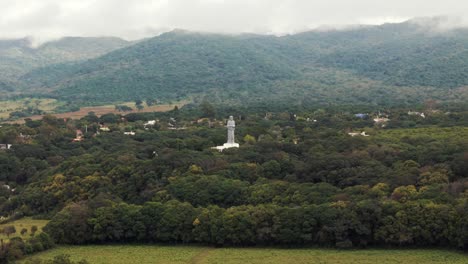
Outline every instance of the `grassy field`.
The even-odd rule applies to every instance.
[[[29,218],[23,218],[18,220],[4,224],[0,224],[0,229],[2,229],[7,226],[11,226],[11,225],[15,226],[16,231],[17,232],[11,235],[10,234],[10,238],[15,237],[20,237],[23,239],[27,239],[30,237],[31,231],[31,227],[35,225],[36,226],[38,227],[38,232],[37,230],[36,235],[40,233],[41,232],[43,227],[48,223],[48,220],[36,220]],[[0,233],[0,239],[7,241],[8,239],[7,235]],[[25,228],[29,231],[23,235],[20,233],[23,228]]]
[[[297,264],[316,263],[345,264],[349,263],[372,264],[376,263],[381,264],[409,263],[414,264],[447,263],[456,264],[468,263],[468,255],[458,252],[426,249],[418,250],[384,250],[380,249],[358,250],[308,249],[249,248],[219,248],[191,246],[132,245],[103,245],[101,246],[62,246],[49,251],[38,254],[29,258],[42,259],[50,259],[57,255],[64,254],[70,255],[73,260],[87,259],[91,264],[100,264],[109,263],[118,264],[137,263],[141,264],[150,263],[179,264],[229,264],[233,263],[254,264],[267,263],[271,264],[280,263],[292,263]]]
[[[53,111],[57,107],[63,105],[63,103],[58,101],[54,99],[48,99],[44,98],[40,99],[34,98],[24,98],[22,99],[14,100],[0,101],[0,118],[8,118],[10,113],[16,111],[20,111],[28,108],[29,107],[37,108],[43,111],[49,112]]]
[[[176,105],[179,109],[180,108],[189,102],[187,101],[182,101],[171,104],[163,104],[150,106],[144,105],[145,106],[141,111],[136,110],[134,102],[119,103],[118,105],[125,105],[130,107],[134,110],[125,112],[120,112],[115,109],[115,105],[110,105],[87,107],[82,107],[79,111],[62,113],[56,114],[51,114],[59,118],[66,118],[79,119],[85,116],[90,112],[94,112],[98,116],[110,113],[126,115],[124,114],[143,112],[163,112],[173,110]],[[34,115],[34,116],[27,117],[33,120],[38,120],[42,119],[43,115]],[[19,119],[8,123],[13,123],[20,124],[24,123],[24,119]]]

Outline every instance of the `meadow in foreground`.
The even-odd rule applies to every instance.
[[[447,263],[456,264],[468,263],[468,255],[459,252],[440,250],[422,249],[412,250],[389,250],[377,249],[355,250],[309,249],[250,248],[218,248],[194,246],[170,246],[148,245],[103,245],[99,246],[62,246],[33,256],[28,259],[51,259],[55,256],[62,254],[70,255],[72,260],[86,259],[90,264],[112,263],[116,264],[133,263],[156,263],[173,264],[196,263],[203,264],[240,263],[250,264],[265,263],[293,263],[297,264],[308,263],[361,263],[365,264],[409,263],[415,264],[438,263]]]

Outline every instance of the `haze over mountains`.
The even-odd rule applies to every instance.
[[[260,102],[264,100],[298,103],[330,103],[397,104],[417,103],[429,99],[448,101],[462,101],[468,99],[468,30],[463,28],[445,31],[434,31],[431,24],[410,21],[402,23],[377,26],[364,26],[346,30],[314,31],[280,37],[248,34],[238,35],[205,34],[177,30],[134,43],[116,38],[68,38],[44,44],[35,49],[30,47],[26,40],[0,41],[0,89],[11,94],[30,94],[50,96],[66,101],[98,104],[149,98],[156,98],[164,101],[200,97],[207,97],[214,101],[237,104]]]

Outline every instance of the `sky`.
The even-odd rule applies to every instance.
[[[348,25],[395,23],[418,17],[446,16],[451,19],[445,20],[443,27],[466,26],[468,23],[468,1],[464,0],[0,0],[0,39],[31,37],[36,41],[41,42],[66,36],[116,36],[131,40],[153,36],[175,29],[182,29],[194,31],[225,33],[253,33],[281,35],[319,28],[341,28]]]

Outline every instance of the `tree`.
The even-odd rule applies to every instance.
[[[51,221],[47,224],[44,230],[49,234],[57,241],[61,243],[69,243],[80,244],[91,239],[91,231],[89,226],[87,222],[90,213],[87,205],[80,203],[74,203],[69,205],[53,217]]]
[[[146,101],[147,106],[152,106],[156,104],[157,100],[153,98],[147,98]]]
[[[190,166],[189,169],[190,173],[195,174],[201,174],[203,173],[203,169],[201,167],[194,164]]]
[[[245,143],[253,145],[251,144],[255,144],[256,140],[255,137],[248,134],[243,138],[243,139]]]
[[[38,227],[35,225],[34,224],[31,228],[31,236],[34,236],[37,231],[38,231]]]
[[[87,116],[84,117],[83,119],[84,119],[89,123],[95,123],[99,121],[99,119],[97,115],[96,116],[95,112],[91,111],[89,112],[88,112]]]
[[[419,176],[419,183],[422,185],[441,184],[447,184],[449,181],[448,174],[441,171],[436,171],[432,172],[428,171],[423,173]]]
[[[26,234],[28,230],[26,228],[22,228],[20,232],[23,237],[25,234]]]
[[[398,201],[405,202],[412,199],[413,198],[417,195],[417,191],[415,187],[416,186],[410,185],[408,186],[401,186],[395,189],[392,194],[391,197],[393,199]]]
[[[273,179],[278,179],[282,178],[281,171],[281,167],[280,163],[275,160],[271,160],[262,164],[264,175],[266,178]]]
[[[15,226],[11,225],[4,227],[4,228],[3,232],[8,236],[6,237],[10,237],[10,235],[16,233],[16,229]]]
[[[202,113],[202,117],[213,118],[215,117],[216,113],[214,106],[207,101],[203,101],[200,105],[200,109]]]
[[[115,105],[115,110],[119,111],[119,112],[123,111],[124,112],[130,111],[134,110],[130,107],[126,105]]]
[[[135,105],[136,107],[139,111],[143,109],[144,108],[142,100],[138,99],[135,101]]]

